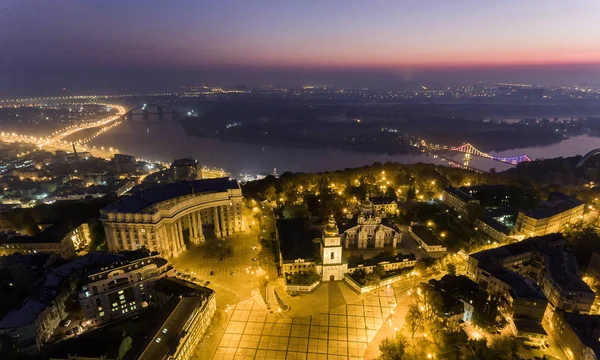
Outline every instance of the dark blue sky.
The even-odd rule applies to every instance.
[[[484,1],[476,0],[384,0],[374,1],[352,0],[307,1],[241,0],[198,1],[114,0],[3,0],[0,4],[0,96],[55,92],[64,87],[75,93],[157,90],[167,86],[202,82],[225,83],[273,84],[278,85],[316,83],[387,85],[409,79],[420,81],[473,81],[477,80],[546,83],[600,83],[600,0],[527,0]]]

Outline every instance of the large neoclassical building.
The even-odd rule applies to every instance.
[[[243,231],[245,227],[242,214],[243,202],[241,190],[237,181],[226,178],[183,181],[161,185],[140,191],[130,196],[125,197],[101,210],[101,217],[110,251],[136,250],[145,247],[152,251],[157,251],[165,258],[178,258],[186,249],[186,243],[198,244],[204,241],[205,228],[210,228],[217,237],[226,237]]]

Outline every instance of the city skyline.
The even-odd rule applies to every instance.
[[[133,90],[150,85],[158,89],[173,85],[207,82],[285,85],[312,83],[350,85],[388,85],[406,81],[441,82],[497,81],[557,84],[600,83],[600,26],[593,16],[600,11],[600,3],[593,1],[579,1],[575,4],[556,1],[505,2],[501,4],[485,3],[467,0],[455,2],[431,1],[382,1],[372,4],[356,1],[317,3],[260,2],[180,2],[176,4],[161,2],[65,1],[48,3],[8,1],[0,11],[0,46],[3,50],[0,62],[0,95],[18,95],[32,91],[53,92],[65,87],[74,92],[90,91],[90,82],[101,91]]]

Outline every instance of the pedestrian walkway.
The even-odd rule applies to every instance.
[[[242,267],[222,267],[218,268],[216,267],[213,269],[207,268],[197,269],[194,273],[197,277],[201,277],[206,280],[210,280],[211,275],[210,274],[211,270],[213,272],[213,276],[237,276],[242,275],[242,271],[246,269]],[[234,271],[234,275],[230,274]],[[245,272],[243,273],[245,276]]]
[[[221,260],[217,258],[203,258],[198,261],[199,264],[207,264],[226,263],[231,263],[235,262],[235,259],[232,257],[228,258],[223,258],[223,260]]]
[[[386,320],[396,305],[396,296],[393,288],[370,295],[356,303],[340,306],[328,312],[302,317],[292,318],[276,312],[272,313],[263,310],[254,299],[247,299],[232,306],[227,326],[213,359],[217,360],[242,359],[326,359],[331,360],[362,359],[367,347],[382,326],[387,326]],[[333,289],[337,301],[338,297]]]

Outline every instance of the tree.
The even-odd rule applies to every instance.
[[[416,191],[414,187],[412,186],[408,189],[407,196],[407,201],[410,201],[416,199]]]
[[[406,353],[407,346],[407,342],[400,332],[397,332],[395,337],[384,338],[379,345],[379,349],[381,353],[377,360],[408,360],[413,358]]]
[[[456,276],[456,265],[452,263],[448,263],[447,267],[446,268],[448,275],[455,276]]]
[[[418,331],[423,327],[424,318],[424,314],[420,309],[417,303],[412,303],[414,304],[409,305],[408,311],[405,317],[405,320],[411,333],[411,338],[414,339],[414,334]]]
[[[500,328],[504,326],[506,322],[499,309],[503,303],[503,299],[501,297],[494,295],[490,295],[482,289],[476,296],[474,303],[473,322],[477,325],[485,329],[494,328]]]
[[[474,223],[476,219],[484,215],[485,215],[486,211],[484,207],[483,207],[479,204],[475,202],[468,202],[466,206],[467,219],[470,223]]]
[[[385,269],[382,264],[377,264],[373,270],[373,273],[379,277],[379,278],[383,278],[384,277],[386,273]]]

